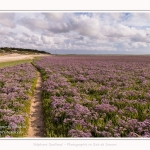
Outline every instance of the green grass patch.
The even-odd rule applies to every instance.
[[[1,62],[0,64],[0,68],[11,66],[14,66],[19,64],[28,63],[26,62],[31,63],[33,61],[30,59],[27,60],[20,60],[7,62]]]

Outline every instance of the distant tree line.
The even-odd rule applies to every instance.
[[[51,53],[43,51],[42,51],[34,49],[18,48],[10,47],[0,47],[0,51],[9,52],[15,52],[15,51],[19,52],[23,52],[36,53],[49,54]]]

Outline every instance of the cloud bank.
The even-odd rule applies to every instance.
[[[150,18],[150,13],[145,12],[139,13],[135,12],[129,13],[114,12],[106,13],[83,13],[78,12],[74,13],[62,12],[44,13],[40,12],[32,13],[4,13],[0,12],[0,46],[3,47],[4,46],[15,47],[32,48],[41,50],[45,50],[51,52],[56,52],[67,53],[71,52],[78,53],[82,52],[87,53],[90,51],[90,53],[98,53],[105,52],[107,53],[112,51],[116,53],[124,52],[143,53],[150,53],[150,24],[149,26]]]

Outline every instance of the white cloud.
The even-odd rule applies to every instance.
[[[42,40],[44,44],[54,44],[54,41],[52,37],[44,36],[46,35],[41,35],[41,40]]]
[[[22,26],[26,27],[31,30],[34,31],[47,31],[55,33],[68,32],[70,31],[70,29],[69,25],[65,22],[60,22],[57,20],[59,22],[54,22],[50,20],[38,19],[33,19],[32,17],[32,19],[28,17],[24,17],[20,19],[19,22]]]
[[[32,34],[31,39],[33,42],[39,41],[39,37],[34,35],[33,36]]]
[[[2,28],[0,28],[0,35],[9,35],[9,33],[6,29]]]
[[[62,13],[55,12],[53,13],[43,13],[43,14],[47,20],[48,19],[50,21],[62,21],[65,15],[66,14]]]
[[[143,47],[147,47],[148,45],[146,43],[142,42],[134,42],[136,43],[132,43],[132,46],[135,48]]]
[[[97,38],[100,38],[101,37],[102,39],[103,35],[101,33],[101,26],[100,21],[96,18],[89,18],[91,17],[84,15],[80,15],[82,16],[72,16],[72,18],[70,18],[70,23],[73,31],[74,29],[77,33],[78,31],[78,34],[85,36],[89,36]]]
[[[45,20],[39,19],[35,19],[27,17],[24,17],[20,19],[19,22],[19,23],[25,27],[29,28],[29,29],[34,31],[35,30],[45,30],[49,29],[49,25],[47,21]]]
[[[15,27],[15,14],[13,13],[0,13],[0,23],[1,25],[6,27],[13,28]]]
[[[150,13],[94,13],[57,13],[52,13],[0,13],[0,42],[1,46],[12,46],[41,49],[48,50],[60,49],[71,50],[82,50],[105,51],[115,51],[122,50],[135,51],[141,48],[141,52],[150,48],[150,24],[149,26],[150,19]]]
[[[130,45],[130,43],[125,42],[122,44],[125,49],[129,49],[133,47]]]
[[[143,12],[139,13],[133,12],[134,13],[130,13],[129,16],[130,17],[127,17],[124,21],[123,19],[121,23],[128,26],[140,27],[145,26],[149,26],[150,17],[150,13]]]

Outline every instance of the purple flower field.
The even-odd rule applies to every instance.
[[[43,81],[42,87],[43,91],[43,107],[45,122],[46,137],[150,137],[150,56],[75,56],[54,56],[52,57],[46,57],[40,60],[36,60],[33,64],[38,68],[42,75]],[[1,94],[8,96],[8,92],[12,89],[8,88],[4,88],[1,80]],[[10,99],[9,104],[17,106],[14,108],[22,107],[20,103],[14,103]],[[7,118],[1,118],[10,124],[12,121],[9,122]],[[3,109],[0,111],[4,111],[6,106],[2,103]],[[10,83],[7,81],[8,87],[11,87],[8,84],[19,84],[17,83]],[[7,74],[0,77],[4,80],[4,76],[6,79]],[[23,117],[19,116],[21,124]],[[10,113],[15,110],[9,109]],[[18,89],[13,89],[16,93]],[[16,117],[21,114],[15,114]],[[14,96],[13,92],[10,97]],[[23,88],[27,87],[23,84]],[[13,74],[9,75],[13,77]],[[5,99],[1,102],[6,101]]]
[[[15,65],[10,67],[0,68],[0,137],[21,137],[25,134],[28,127],[27,120],[29,118],[30,104],[30,98],[34,82],[35,82],[36,74],[36,70],[32,65],[28,63],[24,63],[24,64]]]

